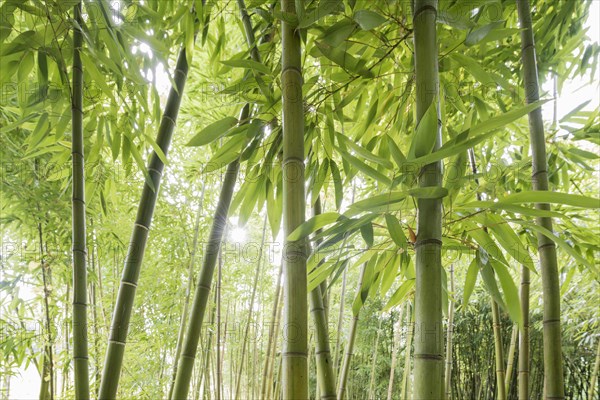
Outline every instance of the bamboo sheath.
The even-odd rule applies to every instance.
[[[545,398],[555,400],[565,399],[564,388],[563,363],[561,340],[561,331],[560,290],[555,242],[538,232],[537,237],[542,283],[543,311],[543,328],[544,370],[547,384]],[[539,84],[535,46],[530,6],[528,0],[517,0],[518,16],[521,28],[521,40],[523,75],[527,104],[539,101]],[[544,128],[541,107],[529,113],[529,126],[532,157],[532,182],[534,190],[549,190],[548,169]],[[551,232],[553,231],[551,217],[538,217],[536,223]],[[550,205],[546,203],[536,203],[535,207],[540,210],[550,210]]]

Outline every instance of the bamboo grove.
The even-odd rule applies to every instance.
[[[1,157],[0,398],[79,399],[445,399],[598,399],[600,362],[600,172],[599,39],[592,34],[594,1],[518,0],[120,0],[6,0],[0,4],[0,153]]]

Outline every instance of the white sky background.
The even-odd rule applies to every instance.
[[[557,102],[558,120],[582,103],[587,100],[591,100],[584,110],[592,110],[598,108],[600,104],[600,69],[597,69],[595,78],[590,85],[590,75],[583,78],[578,78],[565,83],[561,94],[559,94]],[[39,395],[40,379],[39,373],[32,363],[26,370],[22,371],[20,375],[12,378],[10,384],[10,398],[16,400],[37,399]],[[588,29],[587,35],[592,41],[600,42],[600,0],[592,1],[589,17],[585,25]],[[166,92],[170,86],[166,73],[162,69],[157,71],[156,84],[161,93]],[[545,121],[552,121],[554,109],[554,102],[548,102],[543,107],[543,113]],[[246,233],[235,229],[231,234],[233,241],[243,241],[246,237]],[[548,80],[542,89],[549,95],[545,97],[551,97],[553,92],[553,80]],[[27,298],[31,288],[23,287],[21,291],[21,296]],[[140,51],[146,51],[142,44]],[[59,379],[58,388],[62,385]]]

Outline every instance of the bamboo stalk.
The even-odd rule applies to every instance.
[[[529,269],[524,264],[521,268],[521,288],[520,292],[521,302],[521,313],[523,316],[523,325],[519,330],[519,357],[518,374],[519,396],[519,400],[529,400],[529,297],[530,273]]]
[[[377,362],[378,349],[380,336],[381,332],[381,327],[382,319],[380,316],[378,325],[376,338],[374,348],[372,363],[371,367],[370,380],[368,394],[368,399],[374,399],[375,397],[374,393],[375,377],[375,373]]]
[[[267,381],[269,372],[271,359],[272,349],[274,345],[276,333],[275,324],[278,316],[280,293],[283,263],[281,264],[279,270],[274,298],[274,302],[271,319],[271,323],[269,327],[269,332],[267,342],[267,346],[263,370],[260,395],[260,399],[268,399],[267,392],[267,385],[271,385],[271,382]]]
[[[393,400],[393,389],[395,378],[395,371],[400,351],[400,343],[401,339],[403,310],[402,305],[400,305],[399,311],[398,326],[396,332],[393,339],[392,348],[392,359],[390,369],[390,373],[388,387],[387,396],[387,400]]]
[[[107,348],[99,395],[99,399],[111,400],[116,398],[118,386],[135,294],[148,236],[160,185],[164,164],[157,154],[153,151],[147,169],[153,187],[146,181],[144,185],[125,263],[113,315],[109,340]],[[156,140],[163,153],[167,156],[181,101],[188,71],[188,66],[184,47],[180,52],[174,74],[175,87],[171,88]]]
[[[593,400],[594,398],[595,388],[600,368],[600,338],[599,336],[594,367],[591,376],[590,381],[590,385],[588,391],[588,400]]]
[[[250,326],[252,319],[253,309],[258,281],[260,275],[263,251],[265,241],[268,218],[267,214],[265,214],[262,232],[262,236],[261,245],[259,250],[256,271],[252,289],[247,321],[245,328],[242,344],[241,354],[235,391],[235,399],[239,398],[240,388],[242,377],[242,373],[248,338]]]
[[[561,333],[560,289],[558,271],[558,267],[555,243],[547,237],[539,233],[537,234],[542,284],[543,312],[543,326],[544,368],[547,384],[545,398],[554,399],[564,399],[564,384]],[[539,88],[537,64],[530,6],[528,0],[517,0],[517,6],[519,21],[521,29],[521,43],[524,85],[528,104],[539,101]],[[542,112],[541,107],[529,113],[529,125],[532,156],[532,180],[534,190],[549,190],[548,169]],[[537,217],[537,224],[552,232],[552,219],[548,217]],[[550,205],[546,203],[536,203],[535,208],[542,210],[550,210]]]
[[[309,297],[311,313],[315,327],[316,345],[315,353],[316,359],[318,391],[321,399],[336,399],[335,375],[333,371],[329,340],[327,316],[325,306],[324,296],[322,290],[324,285],[320,285],[311,291]],[[321,215],[321,204],[319,195],[313,207],[313,216]],[[316,240],[317,248],[321,240]],[[318,229],[316,235],[321,231]]]
[[[72,246],[73,268],[73,315],[72,319],[73,333],[73,354],[75,395],[76,399],[89,399],[88,341],[87,316],[88,305],[86,259],[87,255],[86,240],[85,174],[83,122],[83,68],[80,54],[83,43],[83,36],[81,28],[83,24],[82,13],[82,5],[80,0],[74,7],[74,19],[76,23],[74,27],[73,37],[72,104],[72,170],[73,174],[72,183]]]
[[[345,395],[348,380],[351,358],[353,354],[353,350],[359,318],[360,310],[353,317],[348,335],[348,342],[346,346],[346,349],[343,360],[342,367],[339,378],[337,397],[338,400],[343,400]],[[357,295],[360,295],[360,291],[362,286],[367,264],[368,263],[364,263],[361,269],[357,287]]]
[[[443,397],[443,355],[441,261],[441,220],[442,216],[441,199],[418,199],[417,240],[415,244],[416,259],[415,322],[418,328],[415,332],[414,369],[414,399],[437,399]],[[438,64],[438,48],[436,26],[438,0],[415,0],[415,9],[413,18],[415,59],[417,125],[436,98],[439,91]],[[441,186],[441,161],[424,166],[420,173],[419,180],[419,187]],[[441,131],[439,122],[433,152],[441,146]]]
[[[216,380],[215,385],[215,399],[220,400],[223,392],[222,383],[222,365],[221,342],[221,337],[222,295],[221,287],[222,281],[222,268],[223,264],[222,255],[222,249],[220,249],[219,254],[216,288],[216,325],[217,323],[216,332],[216,372],[215,376]]]
[[[411,356],[411,348],[414,335],[414,315],[415,311],[413,306],[411,311],[410,303],[407,303],[407,312],[409,320],[408,329],[408,335],[405,350],[405,363],[403,371],[403,377],[402,384],[400,400],[409,399],[411,396],[410,375],[411,377]]]
[[[275,390],[274,396],[279,397],[281,393],[280,390],[280,381],[279,377],[281,376],[281,356],[279,359],[279,363],[277,375],[277,379],[274,381],[275,367],[275,363],[277,356],[276,352],[277,344],[277,340],[273,341],[272,357],[272,361],[270,367],[269,376],[267,381],[269,384],[266,399],[271,399],[273,395],[272,390]],[[278,332],[282,316],[283,306],[283,291],[281,291],[279,300],[277,313],[275,321],[275,332]],[[281,274],[283,278],[283,270]],[[276,382],[274,387],[273,382]]]
[[[44,293],[44,314],[45,320],[44,322],[47,336],[45,340],[42,367],[42,381],[40,389],[40,400],[47,399],[53,400],[55,391],[54,388],[54,374],[52,326],[51,321],[49,300],[50,292],[51,279],[49,266],[44,257],[44,246],[42,225],[38,222],[38,231],[40,244],[39,248],[40,252],[41,267]]]
[[[515,351],[518,334],[518,325],[514,323],[512,330],[510,343],[508,351],[508,358],[505,379],[505,390],[506,396],[509,396],[510,389],[510,385],[512,381],[512,375],[514,364]]]
[[[497,400],[506,400],[505,385],[505,376],[503,354],[502,334],[498,303],[492,300],[492,312],[494,336],[495,354],[496,376],[496,380]]]
[[[183,342],[186,323],[189,311],[189,302],[191,295],[193,280],[194,265],[197,251],[200,223],[200,218],[202,211],[206,184],[203,182],[202,189],[194,224],[194,233],[192,246],[188,268],[188,273],[186,291],[183,310],[180,322],[173,366],[173,370],[167,399],[171,399],[175,381],[179,359],[181,352]]]
[[[239,168],[239,158],[228,165],[211,229],[207,247],[195,291],[189,321],[187,325],[186,332],[178,367],[173,391],[172,399],[183,400],[187,398],[203,321],[209,296],[213,276],[220,248],[227,217]],[[240,120],[244,121],[248,119],[249,108],[247,104],[243,109]]]
[[[292,24],[284,20],[281,27],[282,47],[282,69],[281,76],[282,98],[283,164],[283,205],[284,235],[285,239],[283,252],[284,272],[284,336],[282,358],[282,395],[284,399],[308,399],[308,360],[307,323],[308,316],[306,260],[307,255],[306,240],[290,241],[286,238],[305,221],[304,167],[304,113],[302,89],[302,68],[300,31]],[[281,11],[295,17],[297,0],[281,0]]]
[[[445,396],[446,400],[451,400],[452,396],[451,380],[452,374],[453,353],[452,350],[453,330],[454,316],[454,298],[455,294],[454,287],[454,267],[452,263],[450,266],[450,289],[449,300],[448,321],[446,343],[446,363],[444,384],[445,388]]]

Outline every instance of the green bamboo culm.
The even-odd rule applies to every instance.
[[[519,332],[519,345],[518,368],[518,400],[529,400],[529,367],[530,363],[529,340],[529,329],[530,325],[529,310],[530,294],[529,296],[530,278],[530,271],[528,267],[523,264],[522,269],[520,295],[521,307],[523,322]]]
[[[80,54],[83,42],[82,25],[82,5],[80,1],[74,7],[73,58],[72,83],[72,188],[72,247],[73,269],[73,316],[72,320],[73,334],[73,356],[75,395],[76,399],[90,399],[89,382],[87,324],[87,308],[88,304],[86,260],[87,256],[86,245],[86,221],[84,155],[83,114],[83,68]]]
[[[153,187],[149,186],[148,179],[144,184],[125,262],[112,320],[108,346],[106,353],[99,393],[99,399],[108,400],[116,399],[117,392],[131,314],[138,280],[148,236],[160,185],[164,164],[156,152],[152,152],[147,169]],[[175,84],[170,90],[158,133],[156,143],[166,156],[168,153],[180,106],[188,71],[188,66],[185,48],[181,48],[173,75]]]
[[[500,321],[500,315],[498,303],[493,300],[491,301],[494,337],[495,358],[496,378],[496,400],[506,400],[505,383],[505,375],[503,351],[504,351],[502,340],[502,331]]]
[[[441,278],[442,274],[441,253],[442,246],[441,237],[442,218],[441,199],[418,199],[417,240],[415,244],[416,262],[415,315],[414,368],[414,400],[428,400],[441,399],[444,395],[442,382],[443,370],[442,289]],[[415,0],[413,21],[415,60],[417,125],[430,105],[436,100],[439,89],[437,36],[436,28],[437,0]],[[425,166],[420,173],[419,187],[441,186],[442,173],[440,161]],[[441,131],[438,126],[434,151],[441,146]]]
[[[186,400],[188,396],[202,325],[208,302],[212,281],[227,220],[229,209],[239,170],[239,158],[228,165],[215,212],[207,246],[193,299],[192,306],[177,370],[174,387],[171,399],[175,400]],[[247,120],[250,106],[246,104],[242,110],[241,120]]]
[[[564,383],[560,317],[561,319],[560,302],[561,298],[556,250],[556,245],[552,240],[538,232],[537,237],[542,283],[543,309],[543,339],[544,371],[547,384],[545,397],[549,399],[564,399]],[[528,0],[517,0],[518,17],[521,29],[521,42],[524,86],[528,105],[539,100],[539,85],[535,46],[530,6]],[[548,169],[546,153],[545,137],[541,107],[529,113],[529,125],[532,156],[532,182],[534,190],[548,190]],[[537,224],[553,232],[551,217],[537,217]],[[542,210],[550,210],[550,205],[546,203],[536,203],[535,208]]]
[[[320,392],[320,399],[336,399],[336,393],[335,376],[332,363],[329,339],[327,317],[323,292],[322,293],[323,285],[319,285],[311,291],[309,297],[311,312],[315,328],[316,340],[316,347],[315,352],[317,371],[317,381]],[[321,214],[322,210],[320,196],[315,203],[313,210],[314,217]],[[320,245],[320,240],[316,240],[316,246]],[[320,233],[320,229],[316,233]]]
[[[339,377],[337,397],[338,400],[344,400],[347,385],[354,345],[356,337],[359,319],[360,310],[357,310],[352,319],[348,334],[348,342],[346,346]],[[363,284],[367,263],[363,263],[361,269],[357,286],[357,296],[360,296],[360,292]]]
[[[284,273],[284,321],[281,386],[283,399],[308,399],[308,354],[307,331],[308,307],[307,303],[306,240],[288,241],[287,236],[305,221],[304,172],[304,114],[303,109],[301,57],[301,42],[299,30],[286,18],[282,23],[281,31],[282,39],[282,69],[281,76],[282,98],[283,162],[283,213],[285,242],[283,251]],[[293,18],[296,14],[296,0],[281,0],[281,11]],[[301,7],[303,2],[298,2]]]

